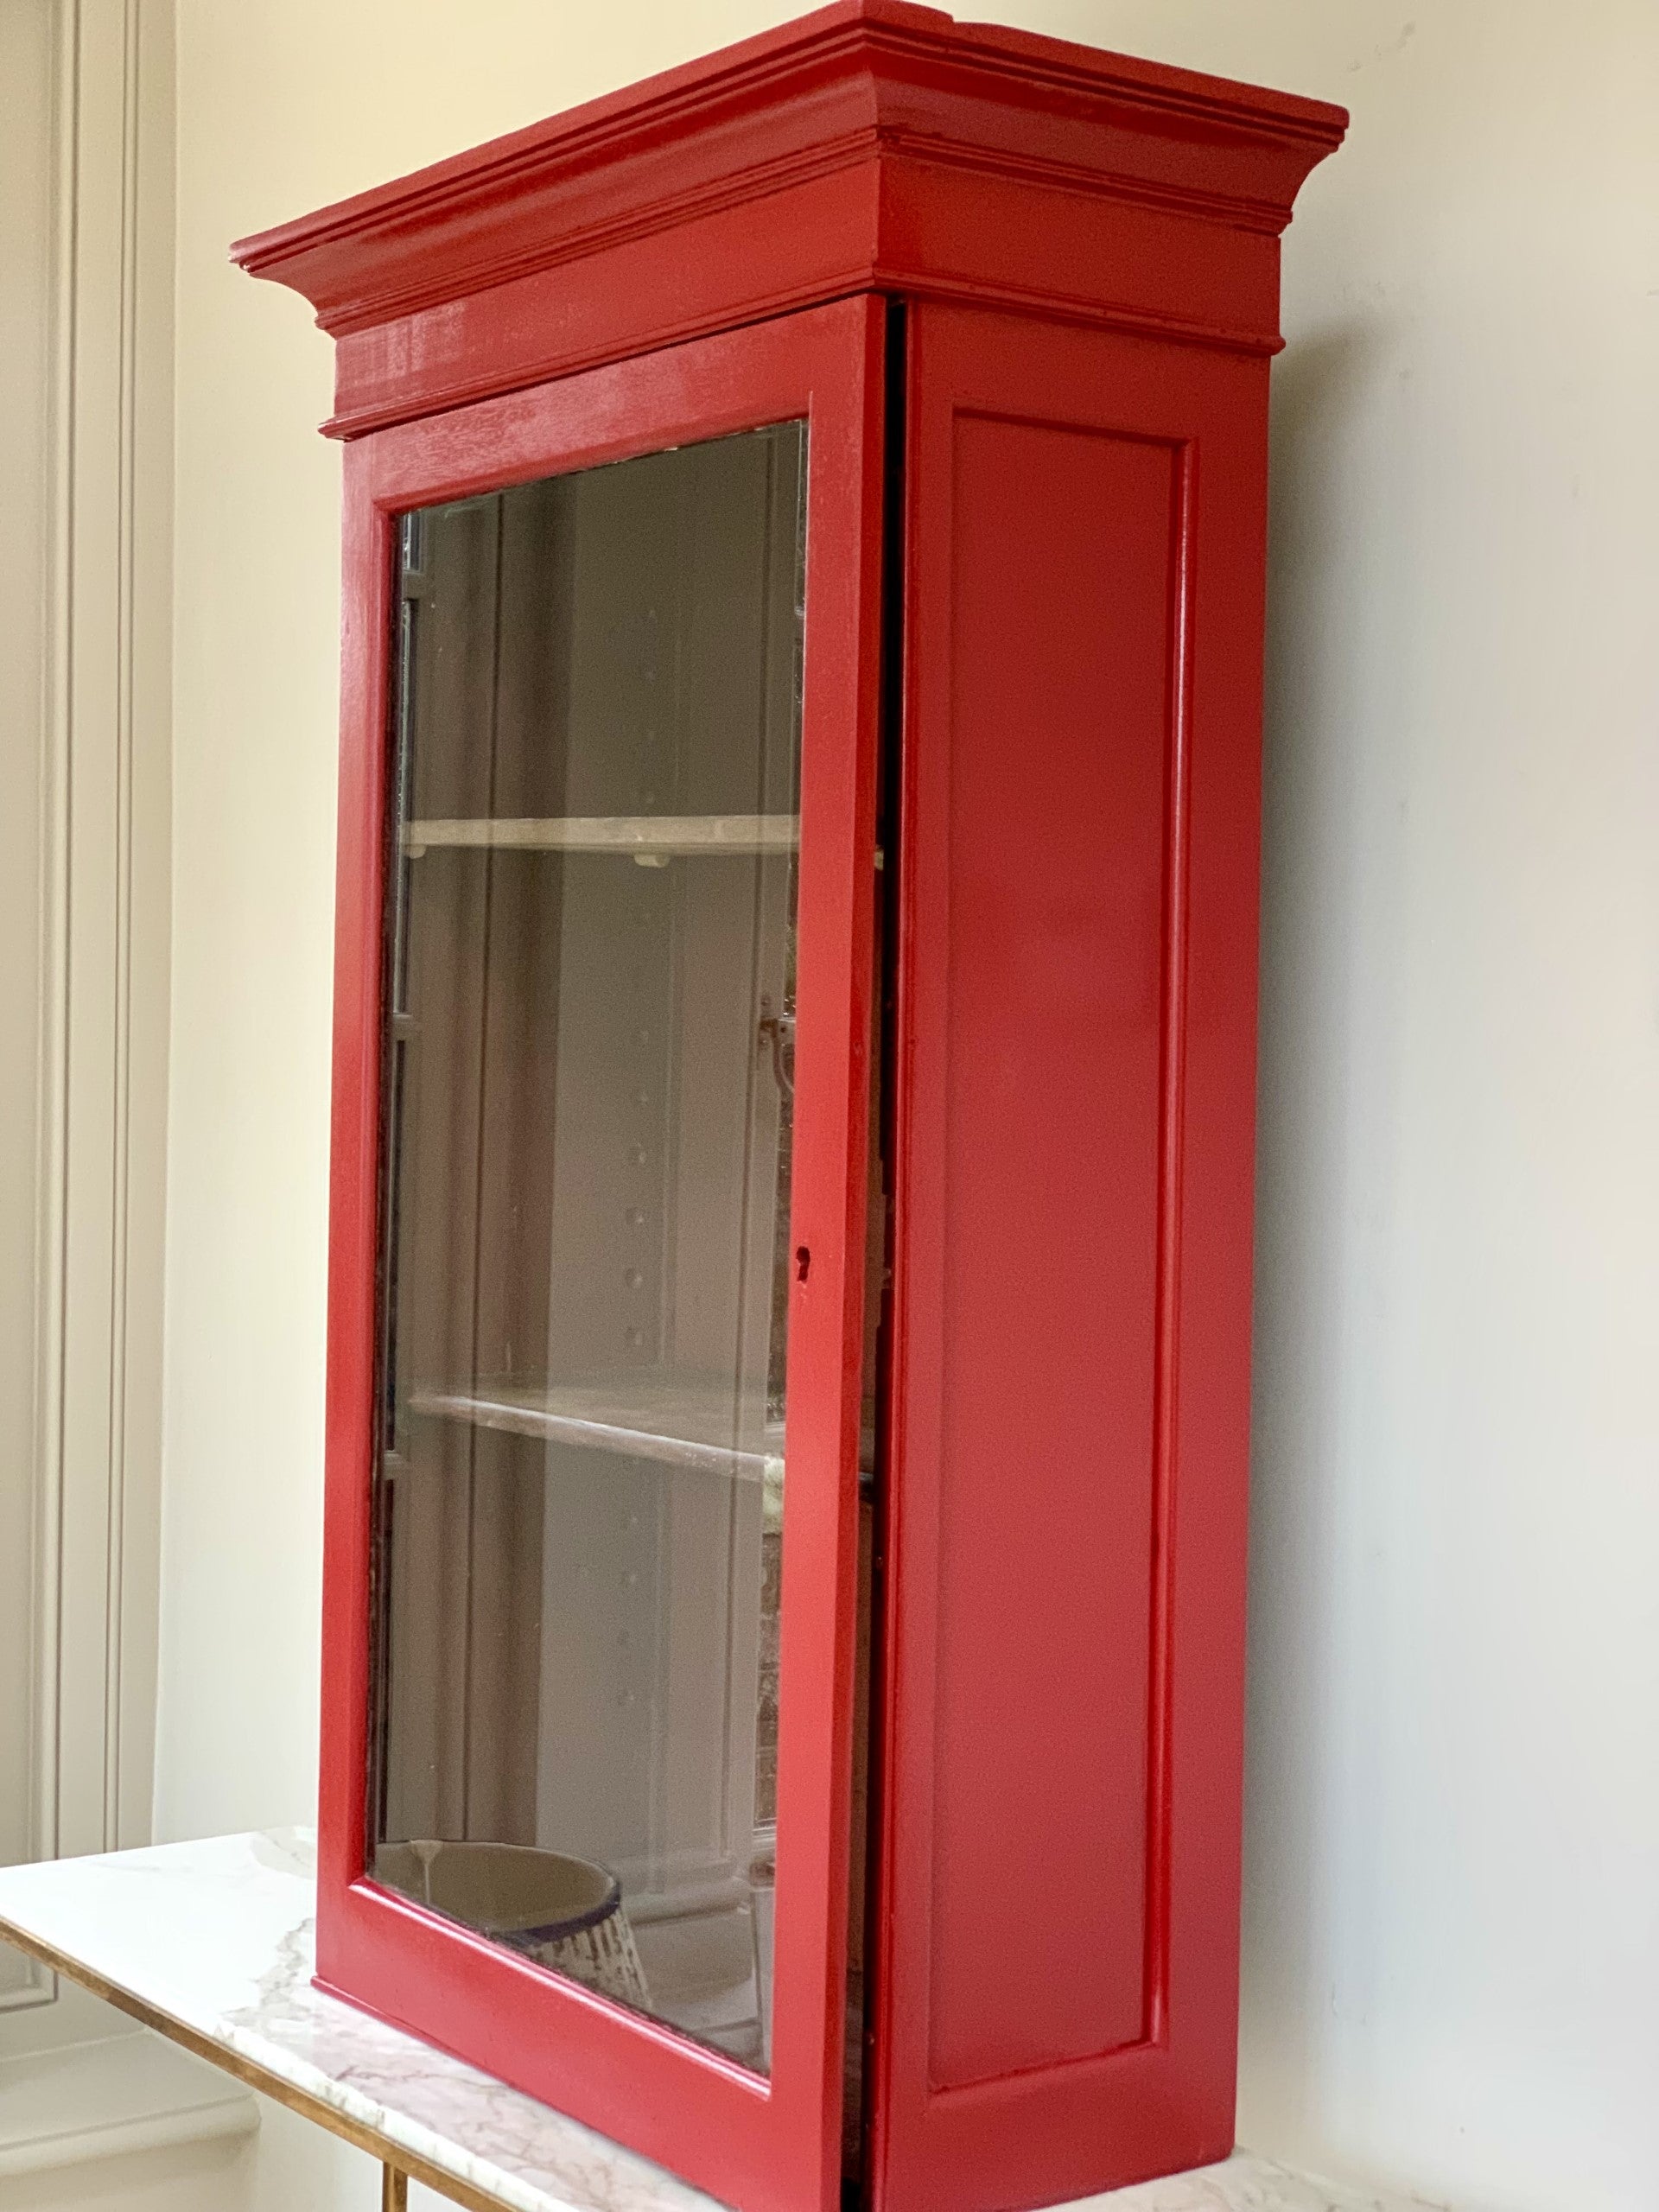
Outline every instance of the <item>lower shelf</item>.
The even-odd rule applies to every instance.
[[[745,1422],[737,1418],[729,1384],[692,1377],[642,1375],[536,1385],[486,1379],[469,1386],[426,1384],[414,1389],[406,1402],[409,1414],[613,1453],[721,1477],[759,1482],[766,1488],[767,1521],[781,1515],[785,1467],[785,1427],[781,1421]],[[874,1483],[875,1436],[868,1428],[860,1438],[860,1490],[868,1496]]]
[[[761,1484],[766,1526],[781,1526],[785,1482],[784,1424],[774,1421],[747,1425],[745,1442],[735,1440],[745,1427],[735,1417],[731,1389],[709,1380],[642,1376],[537,1386],[486,1380],[469,1388],[425,1386],[416,1389],[406,1402],[409,1414],[629,1457],[677,1470]],[[868,1485],[872,1440],[866,1439],[861,1454],[861,1483]]]
[[[426,1387],[413,1391],[408,1403],[411,1413],[756,1480],[783,1478],[783,1424],[768,1423],[739,1444],[732,1392],[711,1382],[645,1376],[536,1386],[484,1380],[469,1389]]]

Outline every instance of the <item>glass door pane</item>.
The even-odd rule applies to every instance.
[[[382,1382],[377,1483],[376,1707],[372,1741],[370,1868],[377,1879],[765,2072],[768,2068],[782,1515],[804,559],[804,426],[794,423],[409,513],[401,525],[383,1112]]]

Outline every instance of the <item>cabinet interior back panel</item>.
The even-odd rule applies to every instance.
[[[1167,811],[1173,448],[1160,442],[963,413],[954,429],[942,1427],[929,2061],[933,2086],[946,2088],[1122,2047],[1144,2035],[1163,920]]]

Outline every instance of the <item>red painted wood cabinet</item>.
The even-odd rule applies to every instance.
[[[880,0],[847,3],[238,246],[240,263],[303,292],[338,343],[335,434],[346,442],[343,712],[334,1105],[319,1972],[326,1984],[639,2148],[746,2212],[979,2212],[1053,2202],[1220,2156],[1231,2145],[1236,2026],[1266,420],[1281,234],[1304,175],[1341,137],[1341,111]]]

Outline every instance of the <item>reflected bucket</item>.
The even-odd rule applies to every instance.
[[[648,1993],[617,1878],[604,1867],[577,1857],[530,1847],[485,1842],[419,1839],[378,1847],[373,1877],[406,1897],[496,1940],[607,1996],[636,2006],[649,2007]]]

